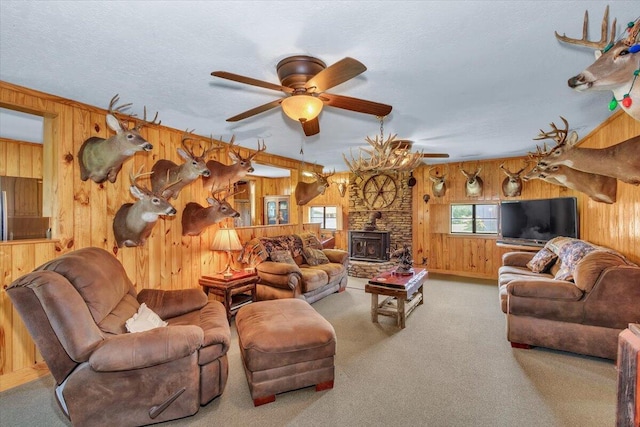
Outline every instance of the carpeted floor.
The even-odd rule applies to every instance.
[[[229,353],[229,380],[224,393],[192,417],[164,424],[174,426],[366,426],[518,426],[552,426],[599,427],[615,425],[616,371],[612,361],[537,348],[529,350],[512,349],[506,340],[504,316],[499,307],[496,285],[492,282],[432,274],[425,286],[425,302],[412,313],[404,330],[396,329],[393,319],[381,316],[379,325],[370,321],[370,295],[364,292],[365,279],[350,278],[347,292],[332,295],[313,304],[314,308],[331,322],[337,332],[338,344],[335,366],[335,386],[332,390],[317,392],[311,387],[278,395],[275,402],[257,408],[253,406],[239,356],[236,331],[232,325],[232,344]],[[69,426],[53,397],[53,381],[50,376],[0,394],[0,426]]]

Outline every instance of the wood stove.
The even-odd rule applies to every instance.
[[[390,236],[390,231],[379,231],[349,230],[349,252],[350,260],[368,261],[375,262],[384,262],[389,260]]]

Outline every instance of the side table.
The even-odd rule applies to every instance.
[[[251,302],[256,302],[256,284],[258,280],[258,275],[254,272],[249,273],[243,271],[234,273],[232,277],[226,278],[221,274],[210,276],[203,276],[199,279],[199,283],[202,287],[204,292],[208,295],[211,293],[222,298],[226,309],[229,322],[231,318],[240,307]],[[243,293],[250,292],[250,296]]]

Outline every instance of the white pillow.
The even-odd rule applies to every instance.
[[[168,323],[164,321],[154,312],[146,306],[146,303],[142,303],[139,308],[137,313],[127,320],[125,324],[128,331],[132,333],[141,332],[160,327],[164,327],[168,325]]]

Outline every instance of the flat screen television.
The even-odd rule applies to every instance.
[[[559,236],[578,238],[579,228],[577,208],[577,199],[573,197],[529,200],[501,201],[500,206],[500,216],[499,243],[508,243],[539,246],[543,246],[547,241]]]

